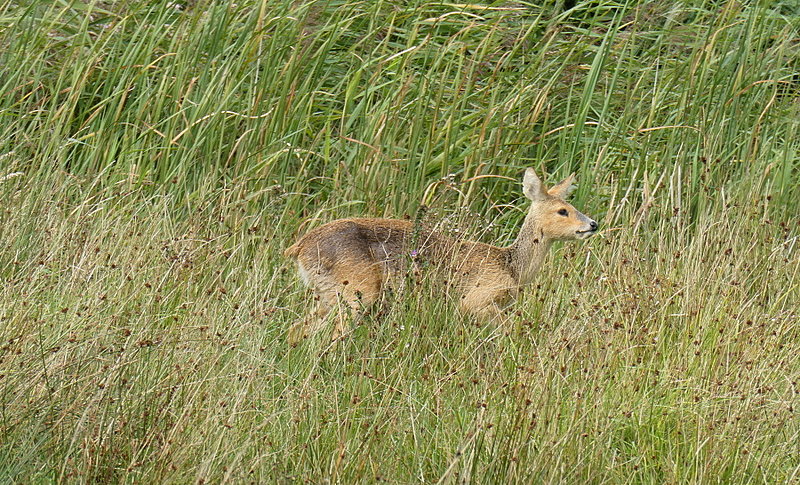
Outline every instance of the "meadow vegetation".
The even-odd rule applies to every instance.
[[[800,142],[800,7],[796,2],[664,1],[488,2],[484,4],[412,1],[35,1],[0,2],[0,483],[84,482],[197,483],[245,482],[434,483],[780,483],[800,480]],[[530,165],[550,184],[575,171],[580,181],[572,203],[602,225],[597,237],[555,248],[537,281],[514,306],[509,325],[484,324],[456,314],[456,305],[424,278],[357,323],[348,339],[332,346],[324,333],[290,349],[285,332],[306,310],[310,297],[281,253],[300,233],[334,219],[354,215],[420,218],[500,246],[512,242],[527,207],[518,180]]]

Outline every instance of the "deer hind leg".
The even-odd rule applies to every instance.
[[[351,317],[359,316],[380,297],[383,281],[382,273],[380,265],[362,262],[344,261],[324,273],[320,272],[316,273],[310,283],[314,291],[314,305],[306,317],[291,326],[287,337],[288,343],[294,346],[304,339],[314,335],[325,327],[331,313],[335,313],[332,340],[338,340],[346,333]]]
[[[337,300],[336,290],[329,284],[318,284],[314,288],[314,301],[310,311],[304,318],[294,323],[290,328],[287,337],[287,341],[291,346],[295,346],[304,339],[314,335],[322,329],[331,310],[336,306]]]
[[[309,311],[306,316],[292,324],[287,335],[287,342],[293,347],[303,340],[317,333],[324,327],[327,317],[336,305],[337,299],[338,285],[330,272],[330,268],[319,264],[300,262],[299,266],[301,278],[313,290],[314,300]],[[310,272],[307,268],[312,268]]]
[[[336,271],[341,287],[341,301],[344,305],[340,305],[337,313],[336,324],[333,331],[332,340],[338,340],[346,334],[350,318],[358,318],[380,298],[383,284],[383,278],[382,269],[379,264],[359,261],[340,265]]]

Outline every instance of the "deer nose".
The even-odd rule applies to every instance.
[[[596,231],[598,227],[598,225],[596,221],[592,220],[590,223],[590,227],[592,231]]]

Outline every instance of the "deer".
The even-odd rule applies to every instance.
[[[460,312],[484,320],[502,318],[504,310],[536,276],[553,242],[585,239],[598,232],[597,222],[579,211],[565,200],[575,188],[575,173],[547,190],[532,167],[525,171],[522,183],[523,193],[531,203],[514,243],[505,247],[456,238],[440,231],[426,229],[412,219],[350,218],[335,220],[311,230],[284,251],[284,256],[296,262],[301,279],[314,293],[314,303],[307,317],[292,325],[287,340],[292,346],[321,330],[333,308],[340,308],[331,338],[335,341],[343,337],[347,330],[348,312],[358,314],[375,303],[392,280],[411,268],[432,267],[457,290]]]

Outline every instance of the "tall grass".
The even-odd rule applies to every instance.
[[[589,2],[472,4],[413,2],[102,2],[0,2],[0,386],[0,479],[4,482],[432,482],[792,482],[800,476],[798,224],[800,165],[798,154],[798,11],[793,2]],[[281,252],[298,233],[338,217],[359,214],[398,217],[430,217],[491,243],[511,242],[525,212],[517,180],[526,166],[535,166],[551,182],[575,170],[580,180],[574,204],[600,221],[603,231],[589,242],[556,248],[533,287],[516,304],[511,325],[480,324],[455,314],[454,305],[426,281],[360,321],[348,339],[332,347],[324,333],[294,349],[285,344],[286,329],[306,311],[309,299]]]

